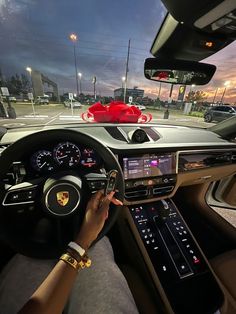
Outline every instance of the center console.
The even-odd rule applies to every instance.
[[[223,295],[202,254],[191,233],[175,205],[170,198],[168,199],[141,205],[129,206],[129,210],[139,234],[140,238],[144,245],[157,275],[174,312],[175,313],[214,313],[223,304]]]
[[[164,153],[162,154],[145,154],[134,156],[123,156],[120,161],[122,166],[125,182],[125,196],[128,201],[145,199],[148,198],[153,198],[170,194],[173,190],[175,186],[176,180],[176,153]]]

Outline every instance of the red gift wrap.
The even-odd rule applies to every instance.
[[[83,120],[89,122],[124,123],[145,123],[150,122],[152,118],[152,114],[144,114],[135,106],[131,106],[124,103],[120,101],[114,101],[107,105],[103,105],[99,102],[96,103],[88,108],[88,110],[81,115]]]

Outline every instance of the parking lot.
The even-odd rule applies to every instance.
[[[6,119],[0,118],[0,122],[1,126],[10,127],[17,127],[31,125],[51,125],[55,124],[78,123],[85,123],[81,117],[81,113],[86,111],[89,106],[84,106],[80,109],[77,108],[72,111],[70,108],[65,108],[63,104],[35,105],[35,114],[33,111],[32,105],[29,103],[16,103],[12,105],[14,106],[16,113],[16,119]],[[169,118],[164,120],[164,113],[165,109],[159,110],[147,109],[142,113],[151,113],[153,118],[151,122],[163,124],[182,125],[197,127],[209,127],[215,124],[213,123],[205,123],[203,118],[193,117],[188,115],[184,115],[181,111],[171,110],[169,112]]]

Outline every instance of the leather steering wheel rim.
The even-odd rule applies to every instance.
[[[0,229],[3,234],[3,237],[15,251],[32,257],[49,258],[56,256],[58,254],[58,250],[52,250],[51,255],[49,252],[40,254],[39,250],[43,250],[43,246],[36,248],[32,254],[31,250],[32,244],[20,244],[18,239],[16,239],[17,235],[13,236],[10,232],[9,220],[6,220],[6,208],[3,207],[2,202],[5,194],[3,179],[13,162],[21,160],[24,153],[23,148],[30,147],[31,150],[35,150],[43,143],[48,143],[68,141],[93,148],[101,157],[104,162],[106,170],[114,169],[118,171],[117,186],[118,191],[116,197],[123,202],[124,194],[124,185],[123,174],[119,162],[111,150],[106,146],[93,137],[78,131],[66,129],[54,129],[52,130],[46,130],[28,135],[18,140],[5,149],[0,156],[0,198],[1,202],[0,207]],[[102,238],[110,229],[115,222],[121,208],[121,206],[113,206],[109,213],[109,216],[103,228],[95,242]]]

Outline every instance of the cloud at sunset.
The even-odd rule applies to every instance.
[[[145,58],[150,57],[150,48],[154,38],[164,18],[166,11],[159,0],[150,0],[148,8],[143,0],[120,0],[119,3],[113,2],[111,7],[110,0],[92,1],[53,1],[43,0],[39,1],[31,0],[0,0],[0,38],[1,42],[0,69],[5,77],[18,73],[25,73],[26,66],[30,66],[46,75],[58,84],[60,92],[75,92],[75,76],[73,46],[68,37],[71,32],[77,33],[79,38],[76,48],[78,71],[82,73],[82,85],[84,93],[92,93],[93,89],[92,80],[93,75],[97,76],[97,88],[101,94],[113,96],[113,90],[122,86],[121,78],[125,75],[125,69],[128,40],[131,39],[131,45],[128,78],[128,88],[136,86],[145,90],[145,95],[155,99],[159,94],[159,83],[150,81],[144,78],[143,70]],[[218,88],[216,100],[219,100],[224,90],[224,81],[230,81],[230,85],[225,92],[225,101],[232,103],[236,102],[236,77],[235,73],[236,63],[236,44],[232,43],[222,51],[203,61],[217,65],[217,70],[209,85],[196,87],[195,89],[202,90],[207,93],[208,100],[212,101],[216,90]],[[162,84],[161,93],[161,99],[168,99],[170,84]],[[177,98],[179,85],[173,89],[173,98]],[[190,87],[186,87],[188,93]]]

